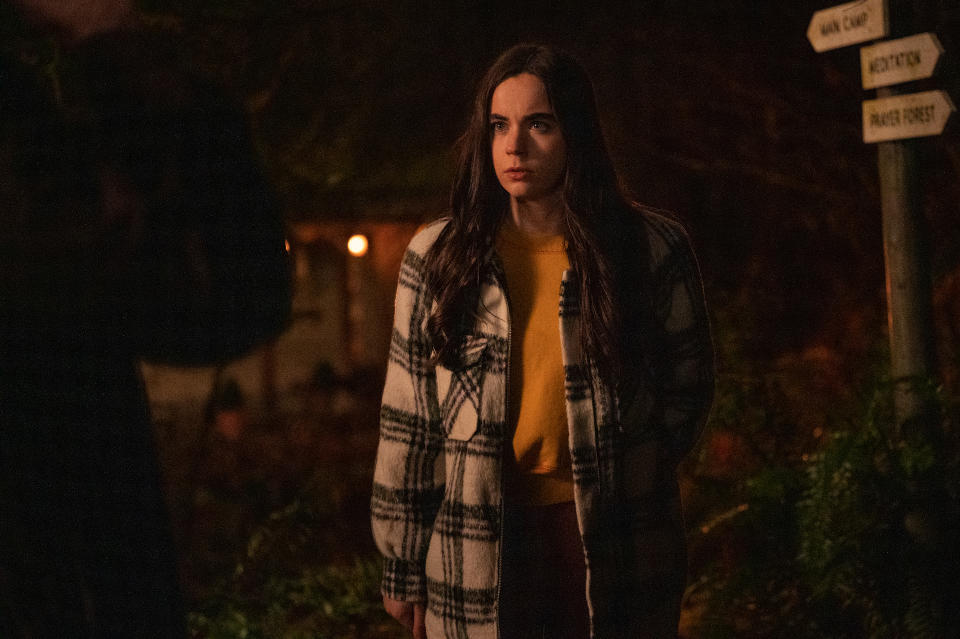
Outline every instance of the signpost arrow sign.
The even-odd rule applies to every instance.
[[[933,73],[937,62],[944,50],[936,35],[932,33],[924,33],[860,48],[862,85],[865,90],[930,77]]]
[[[815,12],[807,29],[807,37],[814,49],[820,52],[887,36],[889,29],[885,0],[856,0],[851,2]]]
[[[940,89],[924,92],[863,101],[862,106],[863,130],[863,139],[865,143],[872,143],[900,139],[938,135],[942,132],[948,119],[955,108],[948,94]]]

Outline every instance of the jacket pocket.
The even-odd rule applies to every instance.
[[[437,366],[437,387],[442,423],[449,439],[468,441],[477,430],[480,414],[481,399],[486,366],[488,341],[486,337],[470,335],[465,338],[461,348],[460,365],[457,369],[449,369],[443,366]]]

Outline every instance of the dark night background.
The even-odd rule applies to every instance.
[[[522,40],[556,44],[579,56],[593,77],[610,147],[626,184],[639,202],[675,212],[684,221],[699,256],[718,350],[718,395],[711,421],[695,455],[683,465],[692,579],[682,627],[686,637],[936,637],[958,613],[938,604],[956,596],[954,535],[957,464],[956,400],[960,386],[960,118],[955,113],[942,136],[918,140],[921,208],[928,226],[938,367],[933,381],[942,407],[931,435],[896,440],[889,431],[884,275],[876,146],[862,143],[860,102],[875,95],[861,88],[857,45],[817,54],[804,36],[812,12],[832,5],[816,2],[555,2],[208,1],[142,0],[138,6],[146,33],[164,43],[162,63],[197,75],[244,107],[257,151],[291,228],[400,224],[398,251],[417,224],[441,214],[451,173],[451,147],[464,126],[477,77],[503,49]],[[249,522],[232,545],[197,547],[200,533],[179,531],[195,636],[401,636],[376,608],[375,562],[364,513],[375,427],[368,406],[347,429],[355,439],[320,436],[324,472],[268,498],[241,489],[232,498]],[[946,50],[935,77],[905,86],[910,91],[941,89],[960,100],[960,1],[915,0],[894,5],[894,36],[934,30]],[[187,486],[178,444],[162,451],[172,488],[171,506],[175,522],[203,530],[203,514],[188,513],[205,486]],[[4,12],[7,47],[20,47],[42,63],[53,59],[46,45]],[[356,397],[375,404],[381,372],[375,364]],[[257,445],[287,445],[276,426]],[[396,270],[381,277],[391,289]],[[239,503],[252,493],[256,509]]]
[[[180,39],[183,61],[211,76],[247,105],[257,142],[291,218],[397,215],[428,218],[442,209],[450,167],[449,147],[462,129],[477,74],[506,46],[525,39],[559,44],[581,57],[594,77],[611,147],[628,186],[639,201],[676,212],[687,222],[696,243],[714,306],[744,312],[734,323],[750,336],[747,355],[767,357],[819,345],[835,350],[869,347],[867,333],[883,326],[883,285],[876,150],[861,141],[859,101],[873,96],[860,88],[857,46],[816,54],[804,34],[817,3],[690,2],[610,3],[592,7],[577,2],[529,3],[235,3],[211,4],[147,3],[155,26]],[[921,142],[924,207],[938,240],[931,248],[934,274],[943,276],[956,268],[958,248],[952,229],[958,165],[955,124],[944,135]],[[936,30],[947,51],[938,78],[915,85],[957,91],[956,61],[952,55],[960,22],[956,2],[915,2],[916,31]],[[739,295],[749,295],[751,304],[736,304]]]

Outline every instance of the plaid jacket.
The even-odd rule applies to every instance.
[[[462,368],[456,371],[431,364],[432,347],[425,327],[433,302],[426,285],[424,256],[443,228],[443,221],[430,225],[413,238],[403,259],[396,296],[395,318],[381,413],[381,428],[371,505],[373,535],[385,559],[382,593],[396,600],[427,601],[426,625],[429,638],[497,639],[502,500],[501,461],[505,444],[510,330],[503,271],[496,254],[491,254],[491,276],[482,285],[478,317],[462,348]],[[646,256],[658,357],[651,358],[651,374],[609,388],[583,357],[578,338],[578,303],[570,272],[565,273],[559,301],[559,326],[566,378],[566,402],[575,485],[575,502],[587,570],[587,595],[593,638],[675,637],[686,572],[685,548],[675,473],[676,462],[692,447],[708,412],[713,390],[713,355],[698,268],[685,233],[677,223],[650,211],[636,216],[647,240]]]

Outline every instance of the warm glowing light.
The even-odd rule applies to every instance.
[[[362,257],[367,253],[368,247],[368,240],[363,234],[357,234],[350,237],[347,243],[347,247],[351,255],[358,257]]]
[[[288,254],[290,252],[291,248],[289,240],[285,240],[285,250]]]

